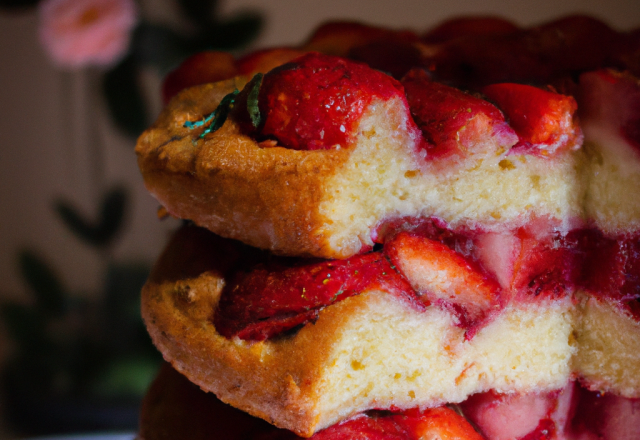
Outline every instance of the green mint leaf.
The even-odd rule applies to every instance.
[[[206,134],[214,132],[221,128],[226,120],[230,110],[237,96],[240,93],[237,89],[226,95],[221,101],[216,109],[210,114],[203,119],[198,121],[186,121],[183,125],[184,128],[192,129],[203,126],[211,121],[211,122],[199,136],[201,140]]]

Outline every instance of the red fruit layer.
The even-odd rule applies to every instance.
[[[435,219],[400,219],[380,227],[375,238],[385,242],[383,251],[355,256],[348,259],[308,263],[298,260],[279,260],[260,264],[231,277],[223,293],[214,322],[219,332],[226,337],[237,336],[242,339],[264,340],[315,319],[322,308],[365,290],[379,288],[401,297],[420,309],[432,304],[454,313],[468,340],[514,297],[519,301],[562,298],[572,292],[578,281],[584,285],[593,278],[614,276],[611,268],[637,274],[639,265],[636,257],[621,268],[605,262],[597,271],[584,264],[601,254],[608,241],[585,230],[575,231],[564,237],[557,233],[549,222],[540,220],[510,233],[498,234],[463,230],[453,231]],[[629,281],[629,288],[638,288],[637,277]],[[436,274],[447,273],[444,280]],[[637,241],[624,246],[638,246]]]
[[[490,233],[462,228],[454,231],[448,228],[445,222],[432,218],[400,218],[381,223],[374,231],[372,238],[375,242],[382,243],[392,241],[397,234],[405,231],[441,242],[468,260],[481,267],[484,273],[488,273],[497,280],[507,297],[518,295],[520,300],[530,297],[545,298],[559,298],[571,291],[575,285],[578,277],[582,254],[577,248],[577,238],[570,235],[565,237],[556,232],[551,223],[543,219],[532,221],[529,226],[502,233]]]
[[[596,229],[586,229],[573,232],[572,237],[576,242],[581,253],[582,262],[579,282],[580,286],[592,295],[622,301],[633,300],[640,297],[640,236],[607,237],[600,231]]]
[[[568,430],[569,438],[592,440],[636,440],[640,438],[640,399],[629,399],[610,394],[589,391],[584,388],[578,387],[574,401],[573,415],[575,413]]]
[[[374,412],[367,415],[363,415],[332,426],[313,435],[311,440],[415,440],[428,439],[451,440],[482,440],[482,438],[464,418],[448,407],[439,407],[421,411],[416,409],[397,414],[391,414],[384,412],[378,414]],[[293,439],[298,437],[290,437],[285,433],[281,431],[284,436],[269,436],[268,439],[275,440]],[[257,440],[268,440],[261,437]]]
[[[462,158],[474,153],[483,153],[488,154],[494,152],[499,148],[508,148],[518,140],[514,132],[506,123],[503,114],[491,103],[451,87],[431,81],[427,73],[420,69],[414,69],[405,76],[402,81],[413,118],[421,130],[426,141],[430,144],[427,148],[430,159],[434,159],[453,156]],[[487,147],[493,148],[489,151],[473,151]]]
[[[621,73],[608,70],[598,70],[600,71],[586,73],[580,76],[579,112],[581,119],[587,123],[593,123],[617,133],[640,153],[640,79],[628,73]]]
[[[345,260],[338,260],[292,266],[276,263],[261,265],[246,273],[239,273],[231,280],[223,291],[214,322],[219,333],[226,337],[236,336],[242,339],[263,340],[281,333],[307,321],[315,319],[322,308],[336,302],[370,289],[382,289],[403,298],[416,307],[423,308],[424,301],[418,301],[412,288],[402,276],[394,269],[379,251],[368,254],[355,256]]]
[[[459,325],[466,329],[466,339],[472,338],[481,325],[485,323],[505,305],[500,286],[474,263],[440,242],[412,233],[402,232],[384,246],[384,250],[393,264],[404,274],[421,297],[452,312],[459,320]]]
[[[315,53],[310,53],[272,71],[265,75],[260,92],[259,105],[264,121],[261,131],[262,136],[275,138],[283,146],[294,149],[314,150],[319,149],[346,148],[354,143],[358,123],[365,109],[374,98],[387,99],[395,96],[405,100],[401,85],[390,77],[363,64],[336,57],[332,57]]]
[[[582,142],[582,132],[574,117],[577,110],[576,101],[572,97],[546,91],[532,86],[509,83],[502,83],[485,87],[481,90],[487,97],[496,103],[507,116],[510,125],[516,132],[519,137],[519,141],[512,151],[523,152],[545,156],[550,156],[568,149],[574,149],[580,146]]]
[[[475,394],[460,404],[465,416],[478,427],[481,433],[491,440],[538,440],[555,439],[557,430],[555,419],[566,419],[566,414],[556,414],[560,411],[565,412],[569,410],[569,406],[559,405],[559,392],[516,394],[500,394],[491,391],[483,393]]]

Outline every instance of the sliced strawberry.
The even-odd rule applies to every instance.
[[[404,440],[417,439],[409,427],[404,424],[402,419],[397,416],[375,417],[371,417],[364,415],[357,417],[335,425],[317,433],[310,438],[314,440],[355,440],[359,439],[376,440]]]
[[[474,255],[486,270],[494,276],[504,290],[510,291],[512,286],[515,275],[516,265],[522,250],[522,242],[517,233],[510,232],[496,233],[479,233],[474,242]]]
[[[299,262],[292,265],[283,262],[261,265],[246,273],[240,273],[224,288],[214,320],[215,326],[219,333],[226,337],[237,336],[242,339],[263,340],[316,318],[323,307],[370,289],[381,289],[406,300],[418,308],[424,307],[416,298],[411,286],[393,268],[380,252],[351,257],[346,260],[338,260],[307,264]]]
[[[388,99],[394,96],[405,100],[401,85],[392,78],[363,64],[336,57],[310,53],[272,71],[265,75],[260,89],[259,102],[260,110],[264,121],[260,131],[263,136],[276,138],[281,145],[293,149],[332,149],[349,147],[354,143],[359,120],[367,107],[375,98]]]
[[[532,86],[508,83],[487,86],[481,90],[488,98],[495,102],[502,111],[506,114],[511,126],[516,132],[519,138],[518,144],[512,150],[543,156],[552,156],[561,152],[579,148],[582,141],[582,133],[575,117],[578,106],[572,97],[546,91]]]
[[[277,67],[289,62],[305,53],[304,51],[298,49],[285,47],[273,48],[260,50],[252,52],[238,59],[236,63],[238,74],[243,75],[252,76],[258,73],[265,73]]]
[[[579,277],[580,261],[576,241],[571,237],[565,237],[549,228],[544,234],[534,233],[528,228],[520,228],[517,233],[521,244],[520,252],[514,266],[514,274],[512,284],[513,291],[523,296],[542,298],[561,298],[573,291]]]
[[[204,51],[191,56],[184,61],[174,70],[167,75],[164,80],[162,86],[162,97],[165,104],[180,91],[186,88],[202,84],[220,81],[234,77],[238,74],[235,62],[233,56],[227,52],[209,51]]]
[[[482,436],[478,434],[468,421],[453,410],[447,407],[439,407],[422,411],[418,416],[414,426],[414,431],[416,434],[416,439],[464,440],[483,440]]]
[[[359,416],[328,428],[315,434],[311,439],[316,440],[422,440],[432,439],[445,440],[482,440],[482,438],[464,418],[448,407],[439,407],[422,411],[418,410],[411,410],[398,414],[375,414]]]
[[[459,17],[447,20],[425,33],[422,37],[423,41],[430,44],[440,43],[458,38],[472,37],[492,35],[505,35],[512,34],[520,29],[510,21],[504,18],[495,16],[470,16],[468,17]]]
[[[309,39],[303,46],[304,50],[309,51],[317,51],[328,55],[347,56],[350,50],[356,47],[378,41],[418,41],[418,36],[412,31],[395,30],[363,24],[358,22],[348,21],[333,21],[324,24],[314,31]]]
[[[503,114],[491,103],[451,87],[431,81],[427,73],[420,69],[413,69],[402,80],[412,115],[427,141],[433,147],[428,147],[427,152],[432,159],[450,158],[463,159],[472,156],[496,156],[506,151],[517,142],[517,137],[513,130],[506,123]]]
[[[466,336],[469,340],[485,322],[504,306],[500,286],[475,264],[442,243],[412,233],[402,232],[386,244],[384,249],[391,261],[409,281],[415,290],[426,300],[449,310],[457,316],[460,326],[466,328]]]
[[[407,216],[383,221],[373,230],[372,239],[374,242],[383,244],[392,241],[394,237],[403,232],[408,232],[423,237],[440,242],[466,257],[472,256],[474,244],[473,239],[476,233],[465,228],[459,228],[454,231],[443,220],[433,217],[411,217]]]
[[[627,73],[621,73],[610,70],[598,70],[600,71],[586,73],[580,76],[579,109],[580,117],[584,124],[591,124],[608,130],[616,136],[620,136],[640,154],[640,79]]]
[[[574,234],[579,244],[579,248],[584,258],[579,282],[581,287],[593,295],[624,301],[633,300],[640,297],[640,236],[607,237],[601,231],[594,229],[585,229]]]
[[[640,399],[631,399],[609,394],[589,391],[580,387],[577,406],[571,425],[571,438],[593,440],[637,440],[640,436]]]
[[[571,401],[573,394],[573,382],[564,390],[543,393],[507,394],[499,394],[492,391],[474,395],[460,404],[465,416],[476,425],[488,440],[548,440],[562,438],[555,435],[564,432],[571,408]]]

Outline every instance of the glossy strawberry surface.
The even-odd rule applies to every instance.
[[[595,392],[579,387],[574,404],[574,414],[567,438],[582,440],[635,440],[640,438],[640,399],[630,399],[610,394]]]
[[[501,148],[505,150],[517,141],[517,136],[505,121],[503,114],[491,103],[452,87],[432,81],[423,69],[414,69],[405,76],[402,81],[413,118],[421,130],[428,144],[427,150],[430,158],[455,157],[465,157],[475,153],[493,154]]]
[[[260,132],[262,136],[275,138],[280,145],[290,148],[306,150],[348,148],[355,140],[358,123],[369,103],[375,98],[388,99],[395,96],[405,100],[401,85],[392,78],[365,65],[340,58],[323,55],[316,53],[310,53],[266,74],[260,92],[259,107],[264,119]]]
[[[596,229],[585,229],[576,231],[573,235],[577,241],[583,258],[581,265],[580,277],[579,281],[582,288],[593,295],[623,301],[640,298],[640,236],[630,236],[610,237],[606,236],[600,231]]]
[[[582,142],[582,133],[575,117],[577,106],[574,98],[527,85],[508,83],[488,85],[481,91],[491,100],[506,114],[510,125],[517,133],[519,140],[513,151],[525,152],[545,156],[550,156],[563,151],[578,148]]]
[[[481,270],[479,266],[442,243],[413,233],[402,232],[385,245],[384,251],[392,262],[405,276],[423,298],[452,312],[458,318],[460,326],[466,328],[466,337],[471,339],[481,324],[487,321],[505,305],[500,286],[497,282]]]
[[[461,404],[463,412],[480,430],[489,440],[536,440],[555,439],[556,429],[556,424],[551,418],[557,406],[559,392],[543,393],[513,394],[506,395],[493,392],[475,394]]]
[[[227,337],[237,336],[242,339],[263,340],[316,318],[323,307],[370,289],[382,289],[403,299],[416,307],[425,307],[416,300],[414,291],[404,278],[395,270],[379,251],[342,260],[327,261],[309,264],[299,261],[290,266],[279,262],[258,266],[246,273],[239,273],[229,283],[223,292],[214,321],[218,332]]]

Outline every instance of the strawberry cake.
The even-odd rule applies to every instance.
[[[155,124],[140,137],[135,151],[146,186],[170,215],[190,221],[171,240],[142,291],[142,312],[151,337],[168,362],[191,382],[238,409],[285,430],[250,434],[250,438],[293,436],[351,439],[368,432],[396,432],[367,438],[638,439],[640,380],[640,202],[634,191],[640,186],[640,91],[637,32],[619,33],[591,17],[574,16],[525,30],[495,17],[454,19],[423,34],[341,22],[325,24],[302,46],[261,50],[238,59],[217,52],[195,55],[167,77],[163,91],[167,105]],[[163,439],[152,426],[162,421],[173,400],[184,414],[201,413],[180,396],[191,385],[172,372],[162,374],[143,407],[143,439]],[[597,396],[607,393],[606,410]]]

